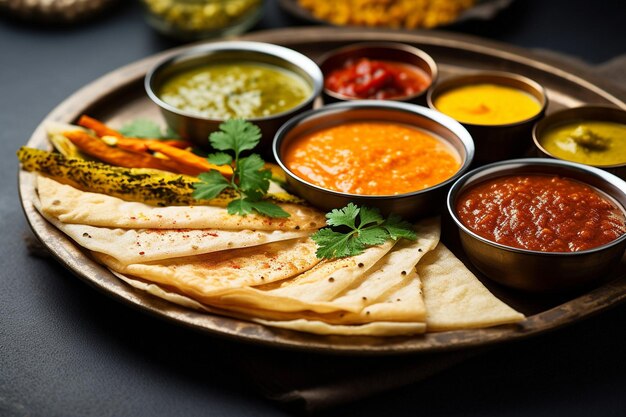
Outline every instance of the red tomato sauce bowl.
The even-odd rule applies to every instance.
[[[426,104],[426,94],[430,87],[436,82],[438,75],[438,69],[434,60],[424,51],[409,45],[391,42],[365,42],[346,46],[329,52],[319,59],[319,65],[324,77],[324,98],[326,102],[367,99],[404,101],[420,104]]]
[[[607,172],[580,164],[554,160],[529,158],[499,162],[483,166],[464,175],[449,190],[447,201],[449,215],[458,227],[461,244],[471,263],[487,277],[506,286],[533,292],[553,292],[576,289],[605,282],[620,263],[626,249],[626,182]]]

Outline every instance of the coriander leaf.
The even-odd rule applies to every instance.
[[[416,240],[417,236],[413,225],[396,215],[392,214],[382,225],[387,231],[392,239],[396,240],[400,238],[404,238],[410,240]]]
[[[267,170],[261,170],[264,166],[264,162],[259,155],[253,154],[248,157],[239,159],[237,166],[237,170],[239,178],[239,186],[247,196],[254,198],[253,194],[263,194],[267,193],[270,184],[269,180],[271,177],[271,171]],[[261,198],[255,198],[257,200]]]
[[[160,125],[152,120],[140,118],[127,123],[120,128],[119,131],[122,135],[129,137],[159,139],[177,139],[178,135],[169,128],[167,130],[165,134],[163,133]]]
[[[228,213],[232,215],[239,215],[244,216],[252,212],[252,207],[249,200],[240,198],[232,201],[228,204],[227,209]]]
[[[335,209],[330,212],[326,214],[327,222],[328,226],[347,226],[353,229],[357,228],[356,227],[356,219],[360,211],[358,207],[352,203],[349,203],[347,206],[341,209]]]
[[[359,240],[363,245],[370,246],[374,246],[383,244],[390,236],[388,232],[384,228],[377,226],[372,227],[359,230],[357,236],[354,238]]]
[[[220,125],[221,131],[212,133],[209,138],[213,147],[221,151],[234,151],[234,157],[226,152],[217,152],[206,156],[209,162],[216,165],[233,165],[233,177],[229,181],[216,171],[205,172],[199,176],[200,182],[194,185],[194,198],[213,198],[226,189],[231,189],[237,197],[228,204],[227,209],[229,214],[246,216],[254,211],[270,217],[285,218],[291,215],[280,207],[269,201],[262,200],[269,189],[272,172],[264,168],[265,163],[259,155],[253,154],[247,157],[239,157],[242,151],[251,149],[258,144],[261,136],[259,127],[242,120],[230,119]]]
[[[357,243],[352,238],[352,233],[344,234],[336,232],[329,228],[324,228],[319,230],[310,237],[318,246],[316,253],[316,257],[330,259],[352,256],[363,252],[363,247],[359,248]]]
[[[230,186],[230,182],[223,177],[217,170],[212,170],[208,172],[200,174],[198,177],[200,181],[193,184],[194,189],[192,196],[196,199],[211,199],[216,197],[225,189]]]
[[[230,150],[235,152],[236,158],[243,151],[253,149],[259,143],[261,136],[260,129],[255,125],[247,122],[241,119],[230,119],[220,124],[220,131],[211,133],[209,140],[214,149],[225,151]]]
[[[207,155],[207,159],[209,163],[216,165],[230,165],[232,162],[232,156],[223,152],[217,152],[219,153],[215,153]]]
[[[377,225],[383,224],[384,220],[378,209],[366,207],[360,207],[360,227],[363,227],[371,223],[375,223]]]
[[[290,214],[277,205],[268,201],[251,201],[250,199],[246,199],[248,203],[253,209],[262,214],[274,218],[285,218],[290,217]]]
[[[163,137],[167,139],[180,139],[180,137],[171,127],[167,126],[164,133]]]
[[[357,255],[363,252],[367,247],[381,245],[389,239],[396,240],[400,238],[406,238],[412,240],[416,240],[416,234],[411,224],[392,214],[386,221],[376,209],[364,207],[360,208],[350,202],[345,208],[333,210],[326,215],[329,227],[321,229],[311,236],[318,246],[316,253],[317,258],[338,258]],[[333,227],[338,228],[333,231]]]

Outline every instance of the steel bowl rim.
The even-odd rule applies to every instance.
[[[408,102],[417,98],[426,96],[427,92],[435,86],[439,76],[439,70],[436,62],[431,55],[421,49],[411,45],[399,42],[383,41],[364,41],[342,46],[323,54],[318,60],[320,69],[326,61],[338,54],[350,51],[356,51],[369,48],[392,49],[407,52],[417,57],[425,62],[430,69],[430,82],[424,90],[414,94],[385,99],[382,101],[389,101]],[[337,100],[347,101],[364,100],[359,98],[350,96],[335,92],[326,88],[325,83],[322,87],[322,91],[329,96]],[[324,81],[326,76],[322,71]]]
[[[560,160],[553,160],[542,158],[523,158],[496,162],[476,168],[464,174],[454,183],[448,192],[446,200],[447,209],[450,216],[459,229],[474,239],[500,250],[527,255],[554,257],[566,256],[571,257],[590,255],[617,246],[626,240],[626,233],[606,244],[582,251],[568,252],[547,252],[513,247],[494,242],[475,233],[461,222],[453,205],[458,197],[467,185],[467,181],[477,174],[489,170],[496,170],[493,172],[502,172],[501,176],[505,176],[508,169],[527,166],[540,165],[557,167],[582,171],[587,175],[594,175],[605,181],[617,186],[618,189],[626,190],[626,181],[610,173],[600,169],[582,164]],[[626,206],[618,202],[624,214],[626,215]],[[592,188],[597,189],[592,185],[584,183]],[[626,191],[622,192],[626,196]]]
[[[179,116],[210,122],[221,122],[227,119],[205,117],[194,113],[181,110],[163,101],[154,90],[152,86],[153,80],[158,73],[169,66],[187,58],[197,57],[209,52],[236,51],[258,53],[272,56],[288,62],[296,63],[312,80],[312,90],[309,97],[297,105],[282,112],[262,117],[246,118],[249,122],[259,122],[277,119],[311,105],[320,94],[323,87],[323,76],[321,70],[313,60],[301,53],[289,48],[269,43],[253,41],[218,41],[192,46],[159,61],[147,72],[144,78],[144,88],[149,98],[159,107]]]
[[[295,181],[315,190],[337,197],[355,199],[369,199],[381,201],[387,200],[411,198],[448,186],[462,176],[472,163],[475,151],[473,139],[467,130],[455,120],[441,113],[425,107],[414,104],[396,101],[378,100],[357,100],[330,104],[317,109],[312,109],[295,116],[281,126],[275,135],[272,145],[272,150],[275,161],[287,175]],[[280,147],[286,134],[294,127],[311,116],[343,110],[347,111],[351,110],[374,109],[381,107],[387,110],[401,111],[418,115],[427,118],[448,129],[458,137],[466,152],[466,156],[457,172],[445,181],[424,189],[401,194],[373,195],[354,194],[331,190],[309,182],[295,175],[284,163],[280,154]]]
[[[568,121],[564,121],[556,123],[552,122],[551,118],[567,112],[583,111],[587,110],[606,110],[608,109],[620,112],[624,114],[626,121],[626,111],[617,107],[608,105],[596,105],[583,105],[576,107],[568,108],[557,111],[536,122],[532,130],[532,137],[534,144],[538,149],[540,151],[547,156],[554,159],[567,162],[574,162],[554,155],[545,149],[540,142],[537,130],[541,127],[546,129],[557,125],[558,124],[567,123]],[[583,164],[584,165],[601,169],[620,169],[626,167],[626,162],[622,163],[609,165]],[[604,120],[603,119],[596,119],[589,119],[592,120]],[[570,121],[575,121],[574,117]]]
[[[438,93],[441,88],[445,89],[450,84],[466,79],[470,79],[476,77],[482,78],[483,77],[488,78],[492,77],[508,79],[520,81],[528,85],[538,91],[542,97],[540,110],[535,114],[530,117],[519,121],[501,124],[480,124],[468,122],[459,122],[466,126],[473,128],[493,129],[514,127],[530,123],[536,122],[542,117],[546,110],[549,103],[549,99],[545,87],[536,81],[526,76],[512,72],[504,71],[486,71],[478,71],[451,77],[446,79],[429,89],[426,98],[427,103],[429,108],[439,111],[434,104],[433,97]]]

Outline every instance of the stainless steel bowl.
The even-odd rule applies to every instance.
[[[190,112],[183,111],[166,103],[159,97],[158,92],[164,82],[177,73],[197,67],[213,63],[238,61],[271,65],[286,69],[303,78],[311,88],[311,95],[303,102],[287,111],[269,116],[246,119],[260,127],[263,136],[261,140],[260,152],[269,153],[273,136],[281,125],[295,115],[313,107],[314,101],[321,92],[323,81],[322,74],[319,68],[312,60],[300,53],[287,48],[267,43],[236,41],[225,41],[223,42],[207,43],[185,49],[181,52],[160,62],[149,71],[145,78],[145,88],[150,99],[159,106],[168,125],[183,138],[191,141],[203,148],[209,147],[208,137],[210,133],[216,131],[223,119],[206,118]]]
[[[542,146],[542,138],[546,131],[558,125],[570,122],[581,121],[602,121],[620,123],[626,125],[626,111],[615,107],[593,105],[595,106],[584,106],[562,110],[554,113],[546,117],[535,124],[532,133],[532,137],[539,156],[559,159],[563,159],[553,155]],[[626,162],[622,164],[608,165],[591,165],[598,168],[603,169],[623,179],[626,179]],[[626,137],[622,139],[626,141]]]
[[[504,176],[523,174],[554,174],[583,182],[599,190],[614,200],[626,213],[626,182],[615,176],[602,170],[575,163],[543,158],[527,158],[494,163],[474,170],[461,177],[450,189],[447,200],[449,213],[459,229],[461,243],[470,261],[488,277],[502,284],[522,290],[548,292],[572,289],[603,282],[610,271],[619,263],[626,249],[626,233],[608,244],[588,250],[576,252],[543,252],[514,248],[493,242],[478,235],[463,224],[458,217],[456,209],[458,197],[467,189],[486,180]]]
[[[532,147],[531,133],[535,122],[543,117],[548,103],[548,99],[544,88],[536,82],[519,74],[493,71],[495,72],[483,72],[450,78],[435,85],[427,94],[427,102],[429,107],[436,110],[435,102],[440,95],[453,89],[463,86],[486,83],[512,87],[523,91],[535,97],[539,102],[541,107],[539,112],[531,117],[514,123],[491,125],[485,125],[460,122],[469,131],[475,141],[476,151],[474,162],[478,165],[518,157],[523,157]]]
[[[343,207],[350,202],[360,205],[379,208],[383,214],[395,213],[408,219],[442,212],[445,207],[445,196],[449,186],[467,170],[471,163],[474,153],[474,146],[471,136],[459,123],[440,113],[418,105],[390,101],[368,100],[332,104],[297,116],[284,125],[276,134],[273,145],[274,158],[287,174],[287,182],[298,194],[314,205],[324,210]],[[449,143],[458,153],[462,160],[461,167],[455,175],[443,182],[427,189],[403,194],[374,196],[350,194],[326,189],[306,181],[291,172],[283,161],[283,154],[293,140],[306,134],[325,128],[355,121],[387,121],[417,127],[433,133]],[[380,175],[388,174],[381,171]]]
[[[415,94],[394,98],[394,100],[426,105],[426,94],[428,90],[436,81],[438,77],[438,69],[434,60],[425,52],[410,45],[391,42],[365,42],[350,45],[331,51],[321,57],[318,61],[323,74],[326,78],[333,70],[343,67],[347,61],[362,58],[391,61],[412,65],[422,70],[430,79],[430,85],[422,91]],[[350,101],[359,99],[323,88],[325,102]]]

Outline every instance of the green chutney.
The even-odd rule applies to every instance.
[[[262,64],[243,62],[225,62],[207,65],[175,74],[164,82],[158,94],[163,101],[180,110],[204,117],[215,119],[242,118],[247,119],[265,117],[281,113],[299,105],[311,96],[312,88],[304,79],[296,74],[279,67]]]
[[[568,123],[556,126],[546,131],[539,140],[540,144],[549,153],[557,158],[589,165],[604,166],[617,165],[626,163],[626,124],[611,122],[586,120]]]

